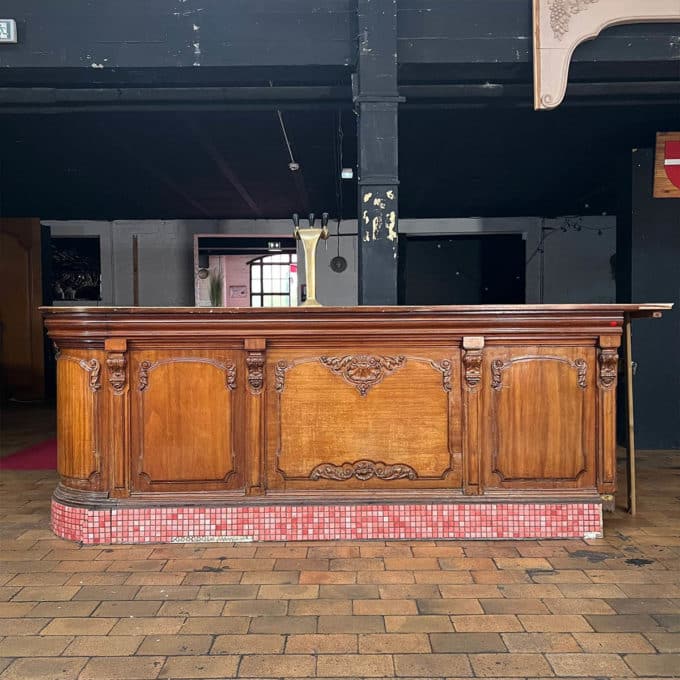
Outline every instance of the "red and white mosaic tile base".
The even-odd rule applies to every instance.
[[[209,507],[166,507],[109,509],[95,510],[68,506],[52,501],[52,529],[58,536],[87,544],[145,543],[197,541],[267,541],[389,539],[521,539],[598,537],[602,535],[602,506],[595,503],[486,503],[298,506],[292,505]]]

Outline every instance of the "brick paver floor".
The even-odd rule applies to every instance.
[[[270,544],[211,544],[84,547],[55,538],[49,531],[49,500],[57,478],[52,472],[2,472],[1,481],[0,538],[0,680],[64,680],[232,678],[630,678],[680,678],[680,452],[641,455],[639,516],[632,519],[619,510],[606,518],[606,538],[594,541],[456,542],[355,542]]]

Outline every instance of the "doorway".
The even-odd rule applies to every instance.
[[[523,304],[525,300],[525,240],[521,234],[484,235],[464,236],[455,235],[419,236],[404,234],[399,238],[399,305],[464,305],[487,304]]]

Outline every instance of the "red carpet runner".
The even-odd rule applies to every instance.
[[[0,470],[56,470],[57,462],[57,444],[56,439],[50,439],[22,450],[0,459]]]

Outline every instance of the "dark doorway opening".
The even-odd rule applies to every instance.
[[[525,240],[521,234],[472,236],[414,236],[406,234],[399,237],[399,304],[413,305],[506,304],[523,304],[525,300]]]

